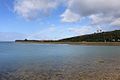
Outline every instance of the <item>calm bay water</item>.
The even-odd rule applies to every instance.
[[[111,76],[111,74],[109,74],[109,72],[113,73],[112,77],[115,78],[115,79],[119,77],[114,76],[114,74],[120,73],[117,71],[120,71],[120,47],[118,46],[89,46],[77,45],[57,44],[28,44],[9,42],[0,42],[0,80],[45,80],[78,80],[83,78],[83,80],[87,80],[87,79],[91,78],[91,80],[95,80],[100,79],[106,76],[101,77],[97,76],[99,75],[103,76],[100,74],[106,73],[106,75],[109,75],[107,77]],[[115,80],[113,79],[108,79],[111,80]],[[87,75],[90,74],[92,75]]]

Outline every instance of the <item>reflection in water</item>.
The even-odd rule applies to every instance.
[[[120,47],[118,46],[90,46],[72,45],[68,45],[60,44],[62,45],[54,44],[26,44],[14,43],[10,42],[12,43],[0,43],[0,80],[119,80],[120,78],[120,53]]]

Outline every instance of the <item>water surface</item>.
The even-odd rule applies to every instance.
[[[120,47],[118,46],[89,46],[77,45],[57,44],[26,44],[22,43],[6,42],[0,42],[0,80],[98,80],[106,78],[105,80],[115,80],[120,79],[119,75],[120,69]]]

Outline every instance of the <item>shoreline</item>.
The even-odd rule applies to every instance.
[[[95,46],[120,46],[120,42],[36,42],[24,41],[20,41],[15,43],[31,43],[44,44],[63,44],[76,45],[82,45]]]

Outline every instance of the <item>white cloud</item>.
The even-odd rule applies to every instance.
[[[29,35],[20,33],[12,32],[0,32],[0,41],[13,41],[19,39],[24,39]]]
[[[56,29],[57,28],[53,27],[53,23],[49,28],[44,29],[37,32],[32,33],[27,36],[28,39],[33,39],[46,40],[54,39],[54,36],[53,38],[55,31],[56,33]]]
[[[86,34],[95,33],[92,31],[95,31],[93,27],[89,26],[83,26],[79,28],[73,28],[73,27],[68,29],[69,31],[76,34],[77,35],[82,35]]]
[[[72,12],[68,9],[61,15],[62,18],[62,22],[75,22],[80,20],[80,15],[77,14]]]
[[[82,18],[87,17],[92,21],[91,24],[94,25],[109,24],[113,25],[114,22],[114,24],[117,23],[118,25],[119,21],[115,21],[118,20],[120,17],[120,0],[108,0],[110,1],[102,0],[15,0],[14,9],[15,13],[16,13],[24,18],[28,20],[40,18],[46,15],[49,15],[50,12],[55,9],[60,5],[66,5],[66,7],[67,7],[65,11],[60,15],[62,19],[60,20],[63,22],[76,22],[81,20]],[[116,26],[118,26],[117,24]]]
[[[120,18],[120,8],[119,10],[120,6],[120,0],[107,0],[109,1],[105,0],[68,0],[67,9],[65,10],[69,10],[72,14],[73,13],[78,16],[81,16],[77,18],[77,20],[76,19],[76,17],[69,16],[68,18],[68,15],[63,17],[62,20],[64,20],[64,22],[71,22],[69,21],[71,18],[73,19],[71,20],[78,21],[82,18],[85,17],[90,17],[88,18],[92,21],[91,24],[97,25],[115,23],[119,23],[119,21],[114,21],[119,18]],[[64,14],[67,12],[65,11],[63,14]]]
[[[120,13],[120,8],[119,10],[120,4],[120,0],[108,0],[110,1],[102,0],[69,0],[68,5],[68,7],[71,11],[81,15],[82,16],[88,16],[94,14],[100,14],[101,13],[105,15],[111,15],[114,16],[112,15],[116,16],[114,15],[118,16],[116,15],[120,16],[120,14],[117,13]]]
[[[39,40],[44,40],[51,39],[55,39],[54,36],[55,31],[56,33],[56,29],[57,28],[53,27],[53,23],[49,28],[44,29],[37,32],[36,32],[25,34],[13,32],[0,32],[0,41],[11,41],[20,40],[18,39],[23,40],[27,38],[27,39],[31,39],[34,40],[32,39]]]
[[[75,36],[82,35],[86,34],[93,33],[92,31],[95,31],[94,28],[90,27],[92,26],[88,26],[74,27],[69,28],[59,27],[55,27],[55,26],[53,23],[50,27],[43,29],[39,31],[26,34],[11,32],[0,32],[0,41],[12,41],[20,39],[21,40],[22,38],[22,40],[26,39],[35,40],[56,40],[65,38]]]
[[[97,15],[93,15],[89,16],[89,20],[90,18],[92,22],[90,23],[93,25],[103,24],[107,24],[113,21],[115,19],[111,16],[107,17],[108,16],[104,16],[101,14]]]
[[[120,18],[118,18],[112,22],[111,25],[114,26],[120,26]]]
[[[39,17],[42,17],[44,15],[48,15],[50,11],[54,9],[58,6],[60,2],[56,0],[16,0],[14,6],[14,11],[19,15],[28,20],[35,19]]]

